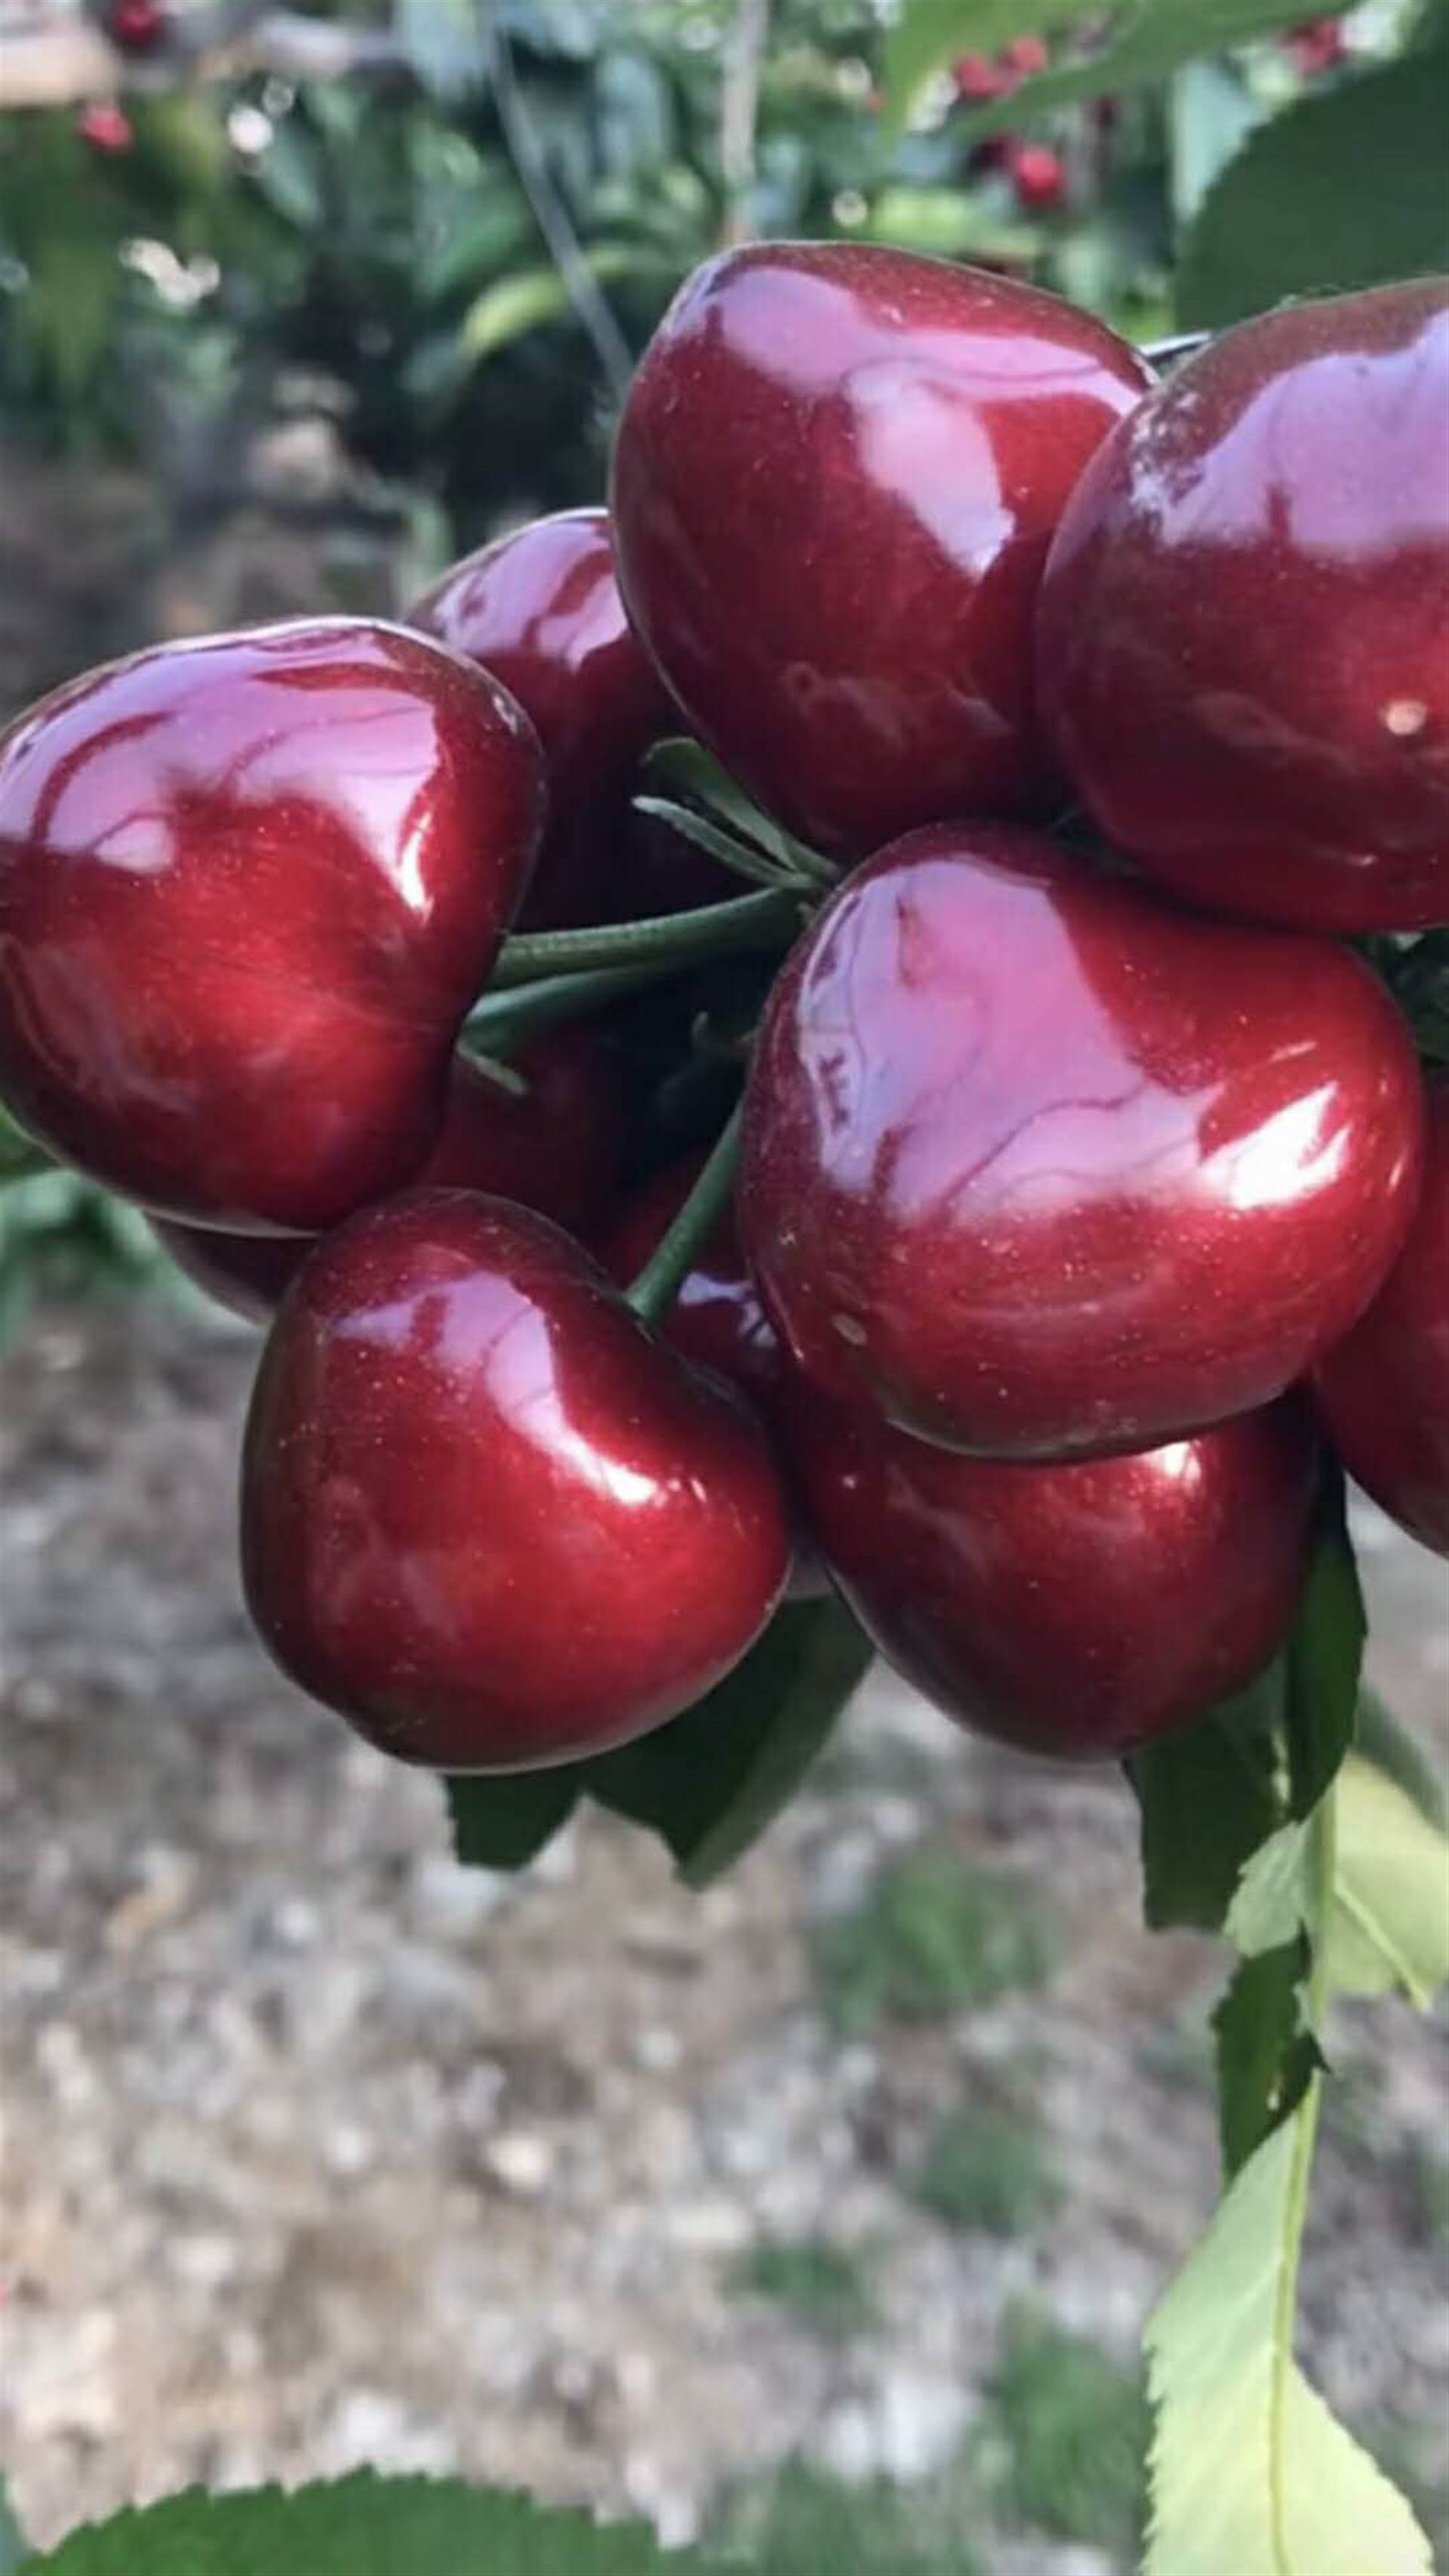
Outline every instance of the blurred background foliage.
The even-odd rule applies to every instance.
[[[0,394],[7,432],[65,454],[140,458],[183,512],[224,497],[246,435],[267,418],[320,409],[361,466],[419,507],[439,554],[478,541],[501,517],[597,494],[621,375],[684,273],[737,232],[877,238],[1034,277],[1147,336],[1172,326],[1175,274],[1214,183],[1263,121],[1344,91],[1348,118],[1385,119],[1372,69],[1424,32],[1393,0],[1293,29],[1294,0],[1153,0],[1116,36],[1112,13],[1015,0],[614,0],[316,0],[301,16],[356,35],[353,69],[313,79],[266,68],[285,17],[239,12],[251,43],[208,44],[229,22],[200,0],[156,0],[157,34],[139,49],[116,43],[112,97],[13,109],[0,118]],[[1423,203],[1405,162],[1315,154],[1328,196],[1343,200],[1371,270],[1375,238],[1397,212],[1396,261],[1425,266],[1446,226],[1441,156]],[[0,77],[5,28],[63,19],[63,0],[2,0]],[[1264,252],[1248,224],[1236,246],[1250,279]],[[125,31],[137,8],[123,0],[93,23]],[[1403,93],[1433,102],[1433,85],[1409,76]]]
[[[390,613],[445,562],[512,520],[601,494],[613,420],[631,362],[682,276],[720,243],[754,233],[882,240],[1045,283],[1144,339],[1255,308],[1283,294],[1449,265],[1442,111],[1449,89],[1449,0],[1370,0],[1347,16],[1301,21],[1302,0],[891,0],[309,0],[277,11],[252,0],[0,0],[0,718],[73,671],[154,636],[326,606]],[[76,1186],[45,1174],[7,1190],[0,1244],[0,1323],[57,1245],[61,1277],[134,1275],[142,1241]]]

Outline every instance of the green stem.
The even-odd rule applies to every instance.
[[[527,1078],[514,1067],[496,1056],[489,1055],[474,1047],[469,1047],[470,1059],[485,1077],[514,1098],[527,1098],[530,1088]]]
[[[54,1168],[53,1158],[36,1148],[22,1159],[0,1164],[0,1191],[33,1178]]]
[[[682,797],[689,800],[695,823],[705,820],[734,840],[764,854],[777,868],[827,890],[837,882],[840,872],[834,863],[786,831],[747,796],[732,777],[695,740],[675,737],[656,744],[646,756],[642,774],[650,793],[673,803]],[[675,827],[688,831],[682,820]]]
[[[801,895],[787,887],[745,895],[730,901],[642,921],[596,928],[523,934],[506,940],[489,985],[489,996],[542,978],[651,961],[677,968],[709,958],[787,945],[802,920]]]
[[[613,1002],[668,977],[675,969],[671,960],[645,959],[631,966],[604,967],[541,979],[516,989],[487,994],[471,1013],[461,1036],[470,1053],[483,1052],[496,1059],[506,1059],[524,1039],[602,1010]]]
[[[1322,2072],[1312,2074],[1297,2110],[1285,2224],[1285,2257],[1276,2299],[1272,2401],[1274,2424],[1269,2446],[1272,2532],[1275,2576],[1293,2576],[1281,2469],[1286,2453],[1286,2409],[1293,2365],[1297,2295],[1323,2089]],[[1323,1791],[1309,1821],[1310,1918],[1310,1968],[1306,1994],[1307,2018],[1315,2037],[1323,2032],[1329,1998],[1328,1941],[1336,1871],[1336,1783]]]
[[[665,798],[639,794],[633,801],[635,811],[667,825],[673,832],[698,847],[724,867],[761,885],[778,889],[792,880],[787,863],[769,856],[765,852],[717,825],[707,816]]]
[[[668,1311],[681,1284],[719,1220],[731,1196],[738,1166],[743,1106],[737,1104],[678,1214],[627,1291],[628,1302],[645,1322],[659,1324]]]

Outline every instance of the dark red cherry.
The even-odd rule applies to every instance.
[[[453,1058],[443,1122],[432,1150],[415,1177],[417,1184],[473,1189],[519,1201],[573,1232],[592,1228],[614,1202],[623,1157],[625,1114],[622,1082],[611,1052],[587,1023],[576,1023],[546,1035],[519,1050],[514,1065],[529,1087],[520,1097],[462,1053]],[[155,1220],[154,1229],[183,1272],[218,1301],[251,1320],[267,1320],[310,1249],[313,1238],[249,1236]]]
[[[243,1481],[243,1563],[248,1602],[263,1639],[286,1672],[370,1739],[403,1759],[450,1769],[526,1768],[602,1750],[660,1723],[704,1694],[743,1654],[769,1619],[789,1572],[788,1516],[762,1431],[730,1389],[694,1370],[632,1313],[597,1264],[545,1219],[501,1201],[458,1192],[416,1191],[358,1217],[313,1252],[286,1299],[264,1353],[248,1424]]]
[[[678,728],[678,719],[626,619],[616,580],[609,517],[601,508],[581,508],[542,519],[498,539],[456,566],[408,611],[408,622],[443,639],[503,681],[533,722],[543,747],[549,787],[549,828],[519,924],[526,927],[569,926],[607,918],[617,910],[618,838],[625,825],[628,795],[640,757],[653,741]]]
[[[115,0],[105,13],[104,25],[111,40],[121,51],[135,55],[145,55],[156,51],[165,40],[169,31],[169,13],[155,0]]]
[[[1001,62],[983,53],[976,52],[961,56],[953,66],[953,80],[957,97],[969,104],[989,104],[1009,93],[1016,84],[1011,71]]]
[[[541,803],[540,757],[531,729],[505,690],[434,641],[358,620],[330,618],[158,648],[106,668],[42,701],[0,738],[0,1098],[61,1159],[160,1214],[252,1231],[321,1229],[410,1177],[435,1136],[456,1031],[487,976],[530,866]]]
[[[773,990],[750,1077],[740,1209],[745,1249],[770,1311],[798,1362],[821,1386],[942,1444],[987,1456],[1041,1458],[1150,1447],[1272,1400],[1342,1336],[1385,1278],[1412,1216],[1422,1151],[1422,1086],[1405,1022],[1367,967],[1330,942],[1200,920],[1026,830],[944,826],[908,837],[859,869],[820,913]]]
[[[798,1413],[793,1458],[821,1548],[848,1603],[888,1662],[958,1723],[1034,1753],[1070,1758],[1121,1757],[1245,1684],[1278,1647],[1293,1616],[1305,1568],[1316,1484],[1316,1449],[1307,1409],[1293,1399],[1149,1452],[1045,1467],[953,1457],[867,1417],[815,1400]]]
[[[1070,493],[1097,444],[1152,380],[1142,361],[1102,323],[1031,287],[872,245],[769,243],[727,252],[701,268],[676,298],[640,364],[621,424],[614,463],[613,509],[620,578],[631,616],[691,725],[757,800],[811,844],[856,853],[942,815],[1038,811],[1053,793],[1033,711],[1032,618],[1046,548]]]
[[[1449,1075],[1430,1085],[1428,1147],[1419,1205],[1407,1242],[1379,1295],[1355,1329],[1322,1363],[1314,1380],[1319,1409],[1342,1460],[1355,1479],[1392,1517],[1426,1546],[1449,1557]]]
[[[1286,307],[1239,326],[1184,363],[1099,452],[1066,512],[1052,552],[1039,606],[1039,677],[1043,714],[1077,788],[1108,837],[1152,877],[1207,907],[1337,933],[1406,928],[1449,921],[1449,287],[1430,281]]]

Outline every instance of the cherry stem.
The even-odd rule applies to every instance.
[[[530,1088],[527,1078],[513,1066],[502,1059],[474,1048],[469,1048],[470,1058],[486,1078],[515,1098],[527,1098]]]
[[[803,917],[800,891],[778,887],[697,909],[606,927],[523,934],[506,939],[490,982],[489,997],[517,986],[587,970],[652,963],[677,967],[713,957],[788,945]]]
[[[505,1060],[522,1040],[600,1011],[613,1002],[665,978],[675,971],[673,961],[648,958],[636,963],[557,975],[484,997],[466,1021],[461,1037],[470,1054],[485,1053],[497,1060]]]
[[[778,888],[793,882],[806,883],[803,872],[792,872],[786,865],[703,815],[668,799],[644,795],[634,798],[634,810],[668,825],[675,833],[697,846],[723,866],[763,886]]]
[[[677,1215],[626,1292],[628,1303],[645,1322],[660,1325],[693,1263],[714,1230],[732,1195],[739,1159],[744,1102],[737,1104]]]
[[[1151,366],[1160,371],[1195,353],[1213,336],[1207,330],[1182,333],[1139,345],[1139,353]]]

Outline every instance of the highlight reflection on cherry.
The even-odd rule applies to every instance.
[[[1369,970],[1329,942],[1199,920],[1021,828],[944,826],[905,837],[848,878],[798,946],[772,993],[750,1075],[740,1207],[745,1248],[769,1310],[799,1365],[825,1389],[941,1444],[986,1456],[1046,1458],[1150,1447],[1272,1400],[1344,1334],[1381,1284],[1411,1219],[1422,1154],[1422,1087],[1405,1022]]]
[[[497,683],[436,644],[394,628],[346,618],[309,621],[142,652],[58,692],[20,718],[0,742],[0,1094],[25,1126],[65,1161],[161,1214],[243,1230],[314,1231],[410,1176],[433,1140],[457,1027],[486,978],[531,866],[543,794],[538,746],[524,716]]]

